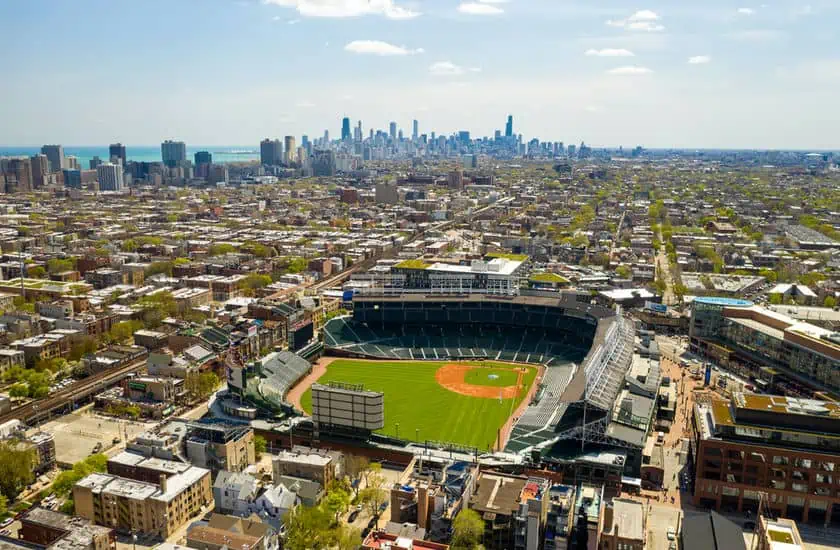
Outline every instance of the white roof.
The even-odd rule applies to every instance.
[[[644,288],[637,288],[633,289],[616,289],[605,291],[601,291],[600,294],[617,301],[638,298],[643,298],[645,299],[655,297],[655,294]]]

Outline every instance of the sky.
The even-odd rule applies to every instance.
[[[386,129],[392,119],[409,136],[413,118],[419,121],[420,133],[470,131],[474,137],[491,136],[513,114],[515,131],[526,138],[604,146],[646,147],[840,149],[840,0],[701,0],[254,0],[0,0],[0,66],[4,67],[0,98],[0,145],[98,145],[118,141],[134,145],[153,145],[170,138],[203,145],[256,145],[263,137],[340,135],[341,117],[362,121],[363,129]]]

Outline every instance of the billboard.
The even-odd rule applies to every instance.
[[[253,324],[248,327],[248,330],[247,334],[249,338],[257,335],[258,328],[256,324]]]
[[[666,305],[653,302],[649,301],[645,301],[645,309],[655,312],[660,313],[665,313],[668,309]]]
[[[712,371],[711,364],[706,363],[705,367],[704,386],[708,386],[710,384],[711,380],[711,375]]]

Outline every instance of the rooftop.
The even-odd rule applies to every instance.
[[[254,548],[260,539],[256,537],[227,530],[201,525],[196,525],[190,529],[187,535],[188,542],[192,542],[200,546],[208,544],[218,546],[226,546],[229,548]]]
[[[762,517],[761,520],[764,525],[764,531],[769,550],[800,550],[804,548],[802,541],[795,522],[789,519],[783,518],[776,520],[772,520]]]
[[[694,300],[695,303],[699,303],[707,305],[711,305],[727,307],[751,307],[754,303],[746,300],[724,297],[717,297],[711,296],[709,297],[696,297]]]
[[[509,475],[485,473],[479,477],[477,487],[472,497],[470,507],[481,513],[489,513],[505,515],[513,515],[518,508],[521,494],[528,480],[523,477]]]
[[[616,498],[612,501],[613,505],[613,526],[616,531],[617,536],[625,539],[636,540],[645,540],[644,519],[644,508],[643,503],[627,499]]]
[[[365,539],[361,547],[365,549],[377,550],[381,549],[408,550],[445,550],[449,548],[448,545],[436,543],[429,541],[401,537],[383,532],[379,531],[372,531]]]

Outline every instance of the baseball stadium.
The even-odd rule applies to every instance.
[[[353,315],[330,319],[322,331],[327,358],[316,371],[292,386],[303,411],[312,412],[310,385],[334,383],[357,384],[384,394],[386,422],[377,433],[409,441],[454,443],[486,452],[499,451],[521,454],[547,451],[553,444],[564,439],[581,439],[581,431],[590,429],[586,439],[610,440],[606,429],[633,352],[633,330],[628,321],[611,309],[590,303],[590,295],[522,290],[514,295],[478,293],[432,294],[413,292],[378,292],[373,289],[353,295]]]

